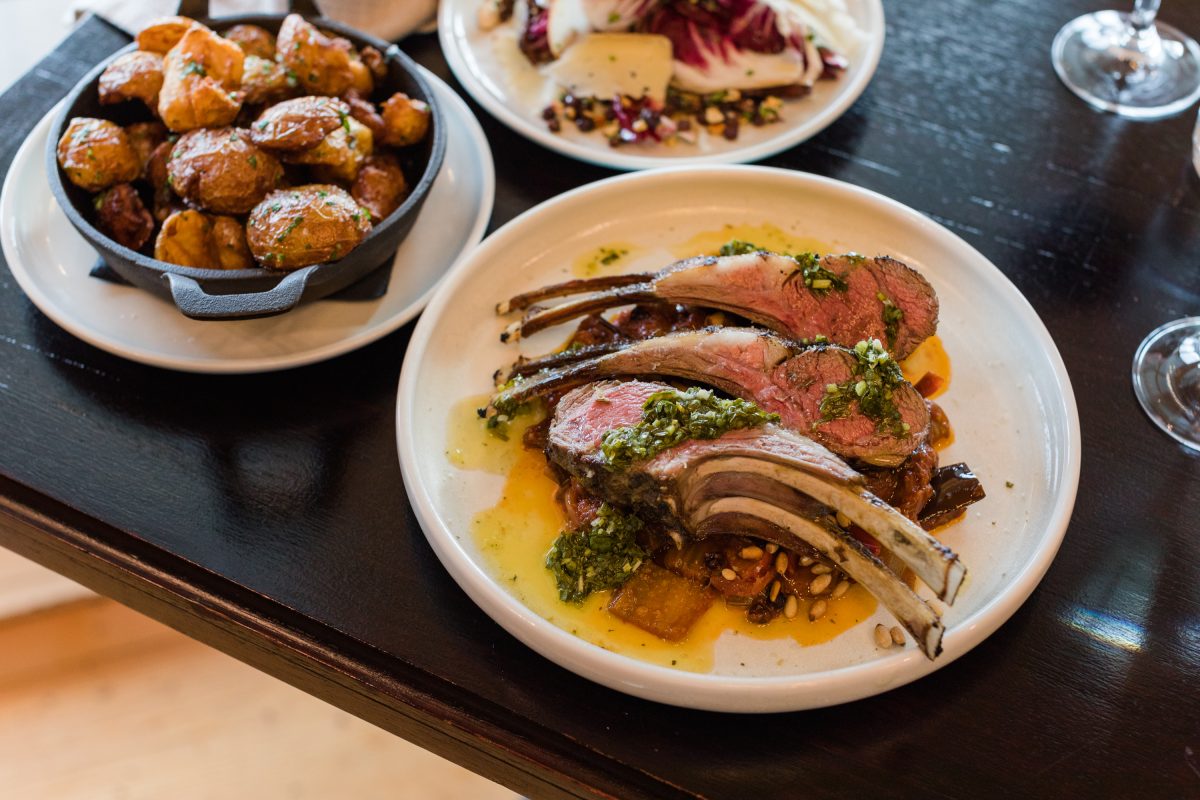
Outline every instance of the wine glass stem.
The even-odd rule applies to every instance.
[[[1122,59],[1126,64],[1127,76],[1145,76],[1162,64],[1164,57],[1162,40],[1155,26],[1155,20],[1161,4],[1161,0],[1135,0],[1133,10],[1129,16],[1129,23],[1120,43],[1120,47],[1127,53]]]
[[[1133,12],[1131,13],[1130,20],[1132,27],[1138,32],[1140,32],[1153,27],[1155,19],[1161,4],[1161,0],[1135,0]]]

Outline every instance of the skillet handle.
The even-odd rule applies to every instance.
[[[187,317],[200,320],[220,320],[247,319],[277,315],[290,310],[298,304],[310,277],[319,265],[312,265],[287,274],[275,287],[265,291],[236,294],[208,294],[193,278],[169,272],[164,273],[169,284],[172,297],[179,310]]]
[[[209,0],[181,0],[178,11],[179,15],[195,19],[210,19],[209,11],[210,7]],[[302,15],[308,18],[318,18],[323,16],[313,0],[291,0],[288,5],[291,11]]]

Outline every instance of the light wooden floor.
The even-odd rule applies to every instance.
[[[220,798],[322,798],[445,800],[513,800],[516,794],[462,769],[110,601],[94,598],[0,622],[0,797],[15,800],[112,800]]]

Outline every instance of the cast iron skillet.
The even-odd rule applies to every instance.
[[[412,191],[400,208],[374,226],[358,247],[337,262],[313,265],[290,272],[263,269],[227,270],[190,268],[162,262],[118,244],[97,229],[88,218],[93,204],[89,193],[64,178],[57,161],[56,146],[70,119],[80,116],[107,118],[121,125],[152,118],[142,104],[133,102],[101,107],[98,97],[98,80],[105,67],[118,56],[135,48],[135,43],[119,51],[89,73],[65,99],[52,128],[45,160],[53,194],[73,225],[117,273],[136,286],[173,301],[182,313],[194,319],[216,320],[261,317],[284,313],[302,302],[324,297],[348,286],[388,262],[412,227],[443,161],[446,139],[443,116],[429,85],[420,75],[415,65],[398,47],[320,16],[309,2],[292,2],[292,8],[318,27],[349,39],[357,49],[370,44],[385,55],[389,75],[375,90],[376,99],[400,91],[429,103],[432,113],[430,132],[421,144],[404,150],[401,155]],[[236,24],[254,24],[277,34],[284,15],[241,15],[210,19],[207,0],[184,0],[179,12],[211,27],[218,33]]]

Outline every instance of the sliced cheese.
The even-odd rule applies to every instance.
[[[580,97],[593,96],[607,100],[617,94],[639,97],[646,96],[660,103],[664,101],[673,70],[671,41],[664,36],[626,33],[592,33],[578,41],[564,52],[560,58],[547,67],[547,72],[561,87]]]

